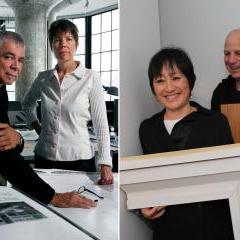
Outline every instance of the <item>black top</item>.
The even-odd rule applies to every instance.
[[[236,80],[230,75],[229,74],[228,78],[222,80],[222,82],[218,84],[218,85],[214,91],[212,96],[211,105],[211,109],[214,110],[220,111],[220,105],[223,104],[240,103],[240,90],[239,92],[236,88]]]
[[[228,122],[226,118],[223,114],[208,110],[204,108],[195,102],[191,102],[191,106],[196,107],[197,111],[191,113],[176,123],[170,135],[167,131],[164,124],[164,116],[165,110],[162,111],[154,115],[150,118],[145,120],[141,123],[139,132],[143,153],[146,154],[165,152],[187,149],[191,149],[195,148],[215,146],[220,145],[229,144],[233,143],[233,140]]]
[[[26,193],[32,197],[37,199],[42,202],[47,204],[51,201],[55,192],[52,188],[39,177],[27,163],[20,154],[22,147],[17,147],[9,151],[0,151],[0,174],[15,187]],[[5,85],[0,88],[0,122],[5,123],[9,123],[7,112],[8,108],[8,98]]]
[[[139,134],[144,154],[148,154],[188,149],[213,146],[233,143],[233,140],[228,122],[223,114],[205,109],[196,103],[191,102],[191,106],[196,107],[197,111],[191,113],[176,123],[170,135],[167,131],[164,124],[164,110],[143,121],[140,126]],[[173,240],[177,239],[192,240],[234,240],[233,234],[228,200],[219,200],[200,203],[196,203],[168,206],[163,216],[153,221],[154,225],[153,240]]]
[[[9,121],[7,113],[8,109],[8,97],[6,89],[6,85],[2,85],[4,86],[0,86],[0,123],[8,123],[9,125]]]
[[[10,124],[7,112],[8,112],[8,97],[6,89],[6,85],[2,85],[1,87],[0,85],[0,123],[5,123]],[[19,154],[21,153],[24,147],[24,143],[23,141],[22,145],[16,147],[16,151],[17,150]]]

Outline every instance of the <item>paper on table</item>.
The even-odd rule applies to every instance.
[[[9,224],[17,222],[22,222],[35,220],[47,217],[37,210],[21,200],[15,195],[13,191],[9,191],[9,188],[5,187],[1,187],[0,202],[0,226],[2,225]]]
[[[63,239],[80,240],[78,239],[84,240],[97,239],[93,235],[82,228],[66,219],[64,219],[51,210],[45,206],[38,203],[19,192],[14,189],[7,187],[0,187],[0,195],[2,203],[0,201],[0,225],[1,239],[5,239],[12,240],[19,239],[30,240],[34,239],[38,240],[42,239],[47,240],[56,240]],[[18,221],[14,224],[6,224],[1,218],[1,210],[3,209],[8,211],[12,205],[18,211],[18,207],[24,206],[30,210],[30,217],[25,215],[26,219],[22,221]],[[28,217],[33,219],[37,214],[37,221],[27,221]],[[31,215],[32,209],[36,210],[38,213]],[[14,220],[18,220],[21,219],[21,215],[20,217],[14,217]],[[11,204],[8,206],[6,206],[7,202],[11,200]],[[45,216],[40,219],[39,220],[39,214]],[[23,215],[29,214],[28,210]]]
[[[34,131],[36,130],[19,130],[20,133],[24,139],[24,140],[29,141],[34,141],[38,139],[38,134]]]
[[[26,203],[24,202],[17,202],[13,201],[15,202],[8,202],[0,203],[0,226],[2,225],[15,223],[18,222],[23,222],[32,221],[44,218],[46,218],[47,217],[40,212]]]

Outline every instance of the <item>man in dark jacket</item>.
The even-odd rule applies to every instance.
[[[223,104],[240,103],[240,29],[238,29],[231,31],[227,36],[225,41],[224,52],[224,60],[226,68],[229,73],[229,76],[225,79],[223,79],[221,83],[219,83],[215,90],[214,90],[211,102],[211,108],[214,110],[220,111],[220,105]]]
[[[24,144],[22,136],[10,126],[7,113],[8,109],[8,98],[6,89],[6,85],[12,84],[20,74],[22,69],[25,55],[25,48],[24,41],[20,35],[16,33],[8,31],[1,31],[0,34],[0,174],[4,176],[13,186],[46,204],[50,203],[58,207],[78,207],[89,208],[97,205],[91,200],[84,197],[75,192],[57,193],[46,183],[40,178],[38,176],[26,162],[20,154]]]

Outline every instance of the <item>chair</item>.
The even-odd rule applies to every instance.
[[[240,103],[235,103],[233,104],[222,104],[221,107],[221,111],[227,118],[228,119],[232,134],[233,138],[236,144],[240,142]]]

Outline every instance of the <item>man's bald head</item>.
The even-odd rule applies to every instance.
[[[224,59],[225,65],[229,73],[233,78],[238,79],[240,80],[240,29],[235,29],[231,31],[230,31],[227,36],[225,40],[224,51]]]
[[[225,45],[229,43],[229,42],[236,41],[240,41],[240,27],[239,29],[235,29],[229,32],[225,40]]]

